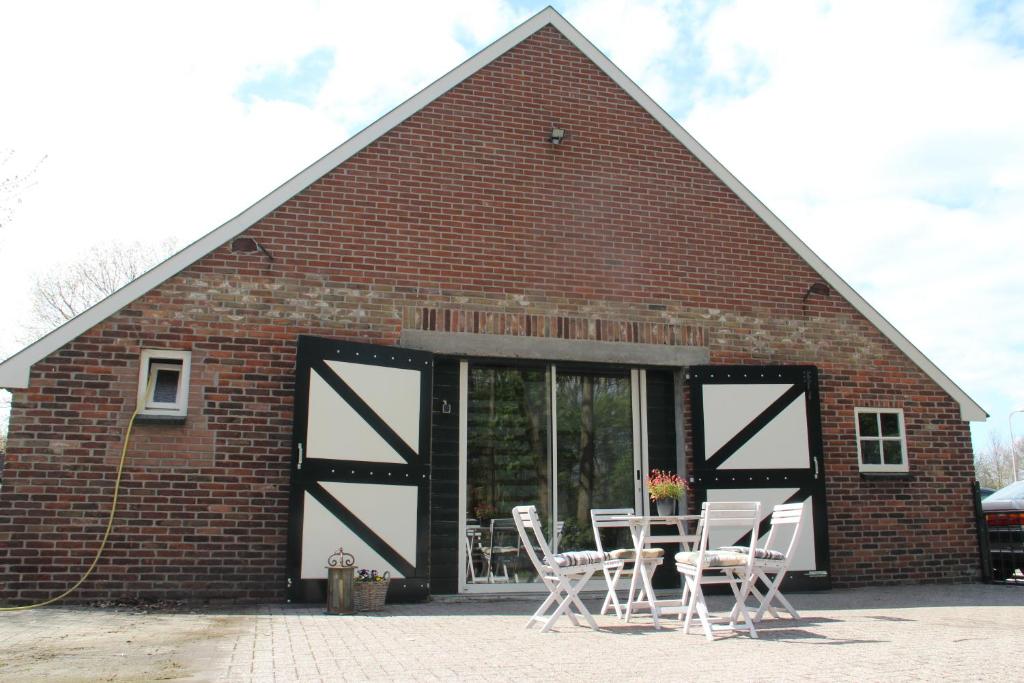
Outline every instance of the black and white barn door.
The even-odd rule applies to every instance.
[[[389,572],[392,579],[390,596],[411,598],[428,594],[428,530],[429,444],[432,355],[424,352],[303,336],[298,339],[296,370],[293,450],[289,524],[288,577],[289,600],[318,602],[323,597],[328,557],[340,548],[354,556],[357,567]]]
[[[693,479],[700,501],[760,501],[762,505],[761,542],[767,536],[772,508],[776,504],[805,502],[801,536],[785,583],[795,588],[828,588],[828,545],[824,470],[816,367],[808,366],[700,366],[688,369],[693,421]],[[725,537],[726,529],[710,540],[716,547],[750,540]]]

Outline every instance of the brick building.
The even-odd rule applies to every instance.
[[[246,600],[316,599],[328,554],[342,545],[362,566],[390,571],[395,595],[523,590],[531,579],[505,521],[511,505],[534,502],[564,548],[588,545],[588,508],[647,506],[643,476],[652,467],[681,472],[694,483],[691,506],[705,499],[805,500],[808,528],[791,581],[811,587],[909,581],[966,581],[979,575],[970,488],[974,478],[968,421],[985,419],[985,412],[875,311],[656,104],[554,10],[546,9],[409,100],[244,212],[67,324],[0,365],[0,383],[15,395],[0,502],[0,601],[22,602],[60,593],[88,567],[104,529],[125,429],[139,404],[122,483],[120,507],[104,558],[75,599],[130,595]]]

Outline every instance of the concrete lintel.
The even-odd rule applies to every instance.
[[[703,347],[560,339],[468,333],[454,333],[418,330],[402,330],[399,345],[405,348],[423,350],[443,355],[529,359],[557,361],[608,363],[637,365],[683,367],[710,363],[709,349]]]

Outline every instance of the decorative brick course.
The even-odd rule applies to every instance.
[[[968,580],[978,572],[969,489],[974,475],[969,432],[954,402],[839,295],[803,297],[818,275],[715,177],[554,29],[547,27],[456,87],[267,216],[245,233],[275,256],[219,248],[34,366],[29,389],[14,391],[10,438],[0,494],[0,600],[35,600],[63,591],[87,568],[104,528],[124,428],[134,407],[140,348],[191,349],[192,377],[186,425],[140,424],[134,429],[117,520],[105,557],[75,600],[134,595],[241,600],[283,599],[295,344],[300,333],[393,345],[404,327],[459,330],[482,316],[505,333],[708,346],[713,363],[807,363],[819,366],[832,565],[835,584]],[[862,480],[857,469],[853,414],[855,406],[899,406],[905,413],[911,474],[905,481]],[[571,132],[569,140],[557,148],[544,140],[554,120]]]
[[[705,333],[702,327],[658,322],[585,318],[565,315],[549,315],[518,312],[475,310],[459,308],[407,307],[403,317],[403,328],[417,330],[546,338],[669,345],[676,346],[705,346]]]

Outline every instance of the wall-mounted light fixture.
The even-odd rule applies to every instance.
[[[566,137],[566,132],[564,129],[554,126],[551,130],[548,140],[551,144],[560,145]]]

